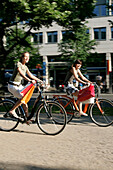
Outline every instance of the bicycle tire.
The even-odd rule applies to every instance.
[[[66,125],[67,120],[65,119],[67,119],[67,115],[65,109],[64,110],[63,106],[56,102],[52,101],[47,101],[46,104],[46,108],[44,103],[40,105],[36,113],[36,120],[37,124],[41,131],[48,135],[56,135],[62,132],[64,129]],[[61,122],[62,123],[57,123],[57,122]],[[48,111],[48,113],[46,112]],[[46,110],[47,108],[47,111]]]
[[[67,123],[68,123],[73,119],[75,111],[75,108],[73,104],[69,99],[61,97],[57,98],[56,97],[54,101],[55,101],[59,103],[65,108],[67,115]]]
[[[8,113],[14,105],[15,103],[15,102],[9,99],[5,99],[1,101],[0,102],[0,130],[3,131],[12,131],[13,130],[18,126],[19,120],[15,118],[10,117],[8,114]],[[15,111],[18,111],[18,107],[17,110]]]
[[[100,105],[102,110],[103,110],[103,115],[100,111],[99,108],[96,103],[95,101],[94,105],[93,103],[90,110],[90,117],[93,122],[97,125],[102,127],[106,127],[111,125],[113,122],[113,103],[110,101],[106,99],[98,99],[98,101]]]

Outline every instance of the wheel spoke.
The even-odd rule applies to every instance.
[[[15,103],[13,101],[6,99],[0,102],[0,130],[9,131],[14,130],[12,129],[16,128],[19,122],[19,120],[15,118],[11,118],[8,114],[8,113],[11,109]]]
[[[37,123],[40,129],[45,133],[51,135],[55,135],[61,132],[64,128],[66,124],[66,113],[63,107],[59,104],[55,102],[47,102],[47,106],[45,108],[45,105],[41,105],[38,110],[37,113],[36,117],[37,121]]]
[[[90,116],[93,122],[98,125],[101,126],[105,127],[111,125],[113,122],[113,103],[110,101],[106,99],[98,99],[100,100],[96,102],[91,106],[90,115]]]

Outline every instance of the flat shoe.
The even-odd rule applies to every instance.
[[[81,116],[89,116],[87,114],[83,112],[84,113],[80,113]]]
[[[20,117],[15,113],[17,112],[11,113],[9,111],[9,115],[11,118],[15,118],[18,119],[22,121],[24,121],[24,119]]]

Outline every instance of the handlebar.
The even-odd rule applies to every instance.
[[[94,85],[95,90],[95,94],[98,98],[100,95],[100,91],[101,91],[99,86],[98,86],[96,82],[92,82],[94,83],[89,83],[90,86],[90,84]]]
[[[87,83],[87,85],[85,85],[82,89],[87,87],[91,85],[90,84],[94,85],[95,97],[99,97],[101,92],[100,88],[97,84],[96,82],[91,82],[93,83]]]
[[[43,90],[44,88],[44,90],[48,88],[48,84],[47,86],[45,81],[41,82],[36,81],[38,82],[36,82],[36,86],[40,92],[42,88]]]
[[[38,86],[42,86],[46,87],[46,85],[45,81],[41,82],[38,82],[37,80],[36,85]]]
[[[96,82],[92,83],[94,84],[95,90],[95,96],[96,94],[98,98],[99,97],[101,92],[100,88],[97,84]]]

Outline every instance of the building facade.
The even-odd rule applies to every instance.
[[[92,55],[96,52],[100,58],[100,61],[102,58],[103,66],[103,72],[102,74],[101,71],[102,67],[98,67],[98,71],[95,73],[95,67],[93,72],[89,68],[89,75],[91,74],[97,76],[95,75],[101,74],[104,78],[106,84],[106,88],[110,90],[112,90],[112,77],[113,49],[113,27],[111,23],[111,20],[113,23],[113,10],[107,8],[107,5],[111,5],[113,4],[112,0],[98,0],[95,6],[94,12],[96,16],[90,19],[85,19],[88,21],[87,25],[89,29],[90,38],[93,40],[94,39],[96,40],[98,44],[92,52]],[[55,62],[55,58],[59,57],[61,55],[59,51],[58,50],[58,44],[62,38],[65,31],[64,28],[63,28],[55,23],[50,27],[49,28],[43,27],[38,31],[39,32],[35,31],[33,33],[33,37],[32,41],[34,42],[36,46],[38,45],[40,50],[40,54],[43,58],[43,67],[44,71],[43,75],[45,80],[46,80],[47,85],[51,80],[53,86],[58,86],[57,82],[59,81],[59,85],[63,77],[65,70],[66,69],[62,70],[62,66],[63,67],[67,68],[68,62]],[[98,62],[96,66],[94,67],[98,66]],[[92,69],[94,66],[93,64]]]

